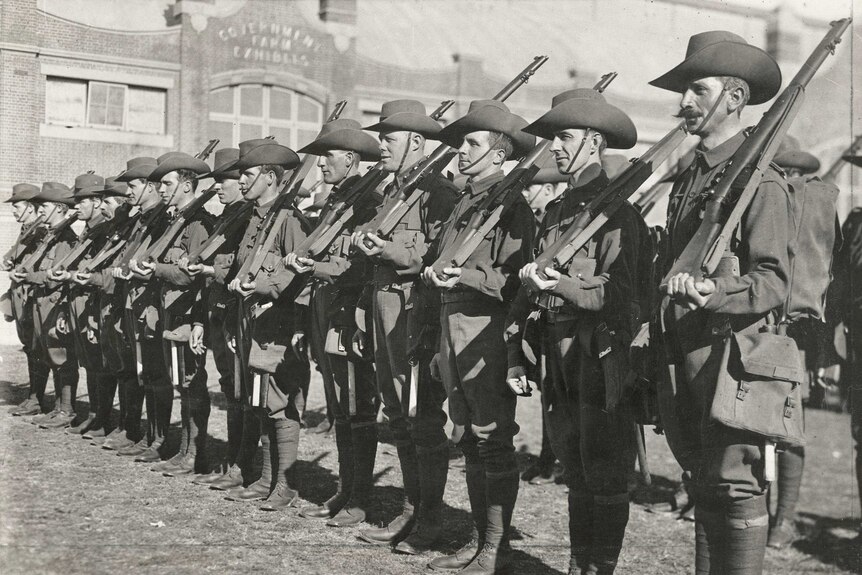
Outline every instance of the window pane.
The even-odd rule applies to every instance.
[[[106,105],[107,100],[107,85],[102,83],[98,83],[92,82],[90,86],[89,100],[90,104]]]
[[[316,138],[318,133],[317,131],[305,130],[299,129],[297,133],[298,146],[301,147],[306,145],[312,141]]]
[[[158,134],[165,134],[165,108],[166,94],[165,90],[134,87],[130,87],[128,91],[129,106],[126,128],[131,131]]]
[[[113,106],[124,107],[125,86],[119,86],[113,85],[115,86],[109,86],[108,97],[108,105]]]
[[[267,134],[274,136],[278,143],[292,148],[291,133],[293,131],[288,128],[280,127],[270,127]]]
[[[210,92],[209,111],[215,113],[233,114],[233,103],[234,93],[232,88],[223,88]]]
[[[88,123],[92,125],[105,125],[107,117],[107,106],[91,103],[89,107],[89,112]]]
[[[258,85],[251,86],[240,86],[240,114],[246,116],[259,117],[263,117],[262,96],[262,86]]]
[[[307,122],[321,123],[322,106],[317,102],[305,96],[299,96],[299,106],[298,121]]]
[[[208,139],[216,138],[220,140],[220,143],[218,147],[233,147],[238,143],[233,140],[233,123],[210,120],[208,126]]]
[[[270,91],[270,117],[278,119],[291,119],[292,93],[289,91],[274,87]]]
[[[85,106],[87,85],[86,81],[70,80],[55,78],[48,78],[46,82],[46,122],[67,125],[83,125],[85,117]]]
[[[114,106],[109,106],[107,109],[107,118],[105,123],[110,126],[123,128],[123,120],[124,112],[123,108],[118,107]]]
[[[243,141],[251,139],[262,138],[262,126],[258,125],[248,124],[241,124],[240,127],[240,134],[239,141]]]

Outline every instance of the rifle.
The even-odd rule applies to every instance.
[[[45,232],[41,225],[45,220],[44,216],[38,215],[29,229],[23,234],[21,236],[16,243],[13,253],[12,260],[13,264],[20,256],[20,250],[24,243],[32,237],[36,235],[37,231]]]
[[[457,150],[445,144],[440,144],[403,183],[398,190],[398,197],[389,209],[381,212],[361,230],[362,234],[372,233],[381,238],[385,239],[389,237],[395,228],[422,196],[422,192],[419,187],[429,175],[439,173],[452,159],[457,154]],[[548,56],[536,56],[529,65],[491,99],[503,102],[528,81],[543,64],[548,60]],[[363,240],[369,249],[375,246],[368,238]]]
[[[53,244],[55,239],[75,222],[77,218],[77,213],[73,210],[69,210],[63,220],[55,225],[49,228],[41,243],[15,270],[20,273],[26,273],[33,270]]]
[[[467,225],[442,251],[432,267],[438,275],[445,275],[443,269],[450,267],[461,267],[484,240],[485,236],[496,228],[502,218],[523,189],[528,186],[543,162],[552,142],[547,139],[533,148],[505,178],[491,189],[472,215]],[[593,89],[599,93],[603,92],[618,74],[613,72],[603,76]]]
[[[691,273],[696,282],[714,274],[738,224],[753,199],[758,187],[793,119],[802,103],[806,86],[829,55],[834,53],[836,47],[851,21],[849,17],[831,23],[831,28],[788,85],[753,129],[707,191],[703,218],[699,228],[674,263],[662,282],[663,288],[673,275],[683,272]]]
[[[218,250],[231,235],[241,226],[246,223],[251,212],[254,206],[254,202],[245,202],[244,205],[229,217],[223,218],[217,225],[211,234],[209,239],[202,244],[198,249],[189,254],[188,261],[190,265],[196,264],[200,262],[208,261]]]
[[[142,213],[140,220],[140,227],[135,231],[139,234],[133,243],[126,239],[127,249],[122,259],[116,266],[122,271],[123,279],[128,279],[132,276],[128,268],[132,259],[137,259],[149,246],[154,236],[148,228],[167,211],[167,206],[162,203],[153,208],[148,217]]]
[[[181,231],[185,228],[189,221],[217,192],[216,182],[200,195],[187,204],[178,214],[165,233],[142,254],[140,261],[154,262],[159,259],[171,246]],[[205,161],[219,143],[220,139],[212,139],[204,149],[194,157]]]
[[[628,167],[605,187],[576,217],[574,221],[559,238],[536,258],[535,262],[541,274],[547,267],[561,269],[568,265],[574,256],[595,234],[627,201],[681,143],[688,136],[682,121],[639,158],[633,159]]]
[[[823,175],[821,179],[825,182],[830,183],[834,182],[844,166],[845,162],[844,157],[850,155],[856,155],[862,147],[862,134],[860,134],[846,150],[840,154],[830,167]]]
[[[236,276],[244,281],[253,281],[259,270],[267,253],[275,240],[275,236],[288,215],[288,208],[292,207],[301,187],[302,183],[316,161],[316,156],[307,153],[303,158],[299,168],[295,170],[289,179],[285,176],[280,183],[277,197],[264,219],[251,253],[240,268]],[[347,106],[347,101],[340,101],[335,106],[326,123],[336,120]]]
[[[81,242],[59,262],[54,264],[53,269],[58,271],[62,271],[75,265],[84,255],[90,248],[97,238],[91,235]],[[105,222],[107,231],[104,235],[109,237],[106,247],[101,250],[97,256],[106,251],[110,251],[110,247],[111,239],[115,236],[116,232],[126,225],[131,217],[129,215],[130,209],[121,209],[129,205],[126,204],[122,207],[117,209],[113,218],[109,222]]]

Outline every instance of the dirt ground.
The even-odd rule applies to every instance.
[[[150,471],[147,464],[136,463],[61,432],[41,430],[9,414],[0,411],[0,567],[1,573],[260,573],[393,574],[426,572],[427,557],[407,557],[360,543],[354,529],[336,529],[299,517],[294,509],[282,514],[262,511],[255,504],[228,502],[221,493],[191,484],[188,478],[167,478]],[[787,550],[767,552],[767,573],[862,573],[862,550],[856,536],[860,513],[852,466],[853,454],[847,414],[813,409],[806,414],[810,440],[797,525],[803,537]],[[679,484],[679,471],[662,437],[647,431],[647,447],[654,484],[636,489],[618,574],[680,574],[693,572],[693,524],[645,512],[644,503],[661,500]],[[522,486],[514,516],[515,574],[565,574],[569,558],[565,486]],[[336,462],[334,438],[303,433],[300,445],[300,504],[323,502],[334,491]],[[376,464],[375,507],[369,521],[381,525],[397,514],[401,500],[400,473],[394,448],[383,433]],[[463,543],[469,536],[468,502],[462,471],[451,468],[445,498],[446,539],[438,551],[448,552]],[[0,407],[18,404],[26,395],[26,369],[23,353],[9,346],[0,347]],[[519,402],[520,435],[516,438],[521,466],[525,468],[539,451],[541,428],[538,396]],[[216,462],[226,446],[225,411],[212,362],[208,370],[213,409],[210,421],[210,454]],[[313,425],[323,417],[323,392],[317,376],[312,382],[307,419]],[[179,435],[179,399],[175,400],[171,440],[175,445]],[[78,410],[87,402],[82,373]]]

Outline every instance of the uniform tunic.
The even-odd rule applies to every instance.
[[[33,340],[32,288],[29,283],[19,283],[12,280],[9,289],[9,296],[11,304],[12,317],[14,318],[19,339],[28,351]],[[14,245],[4,256],[4,261],[12,262],[12,269],[19,264],[38,247],[45,235],[46,229],[42,224],[35,230],[31,230],[33,224],[22,225],[18,239]],[[30,233],[23,243],[22,238]]]
[[[732,252],[739,257],[740,276],[714,277],[716,288],[703,309],[692,311],[665,298],[663,305],[665,351],[669,370],[659,387],[659,405],[669,443],[700,506],[750,498],[764,492],[762,457],[763,440],[760,436],[726,427],[711,420],[709,415],[725,342],[729,332],[756,333],[767,321],[772,311],[781,307],[787,296],[790,234],[793,228],[786,185],[773,170],[766,174],[741,222]],[[705,202],[703,193],[743,142],[746,135],[742,132],[711,150],[698,149],[695,162],[682,174],[674,186],[669,207],[666,270],[677,259],[699,227]]]

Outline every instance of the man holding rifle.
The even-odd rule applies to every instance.
[[[76,203],[71,191],[66,185],[55,182],[45,182],[37,196],[32,200],[39,205],[37,212],[49,228],[42,244],[9,275],[17,283],[28,283],[32,285],[34,322],[33,349],[49,366],[53,374],[56,402],[52,412],[34,417],[31,422],[40,426],[49,424],[53,427],[64,427],[69,425],[75,417],[74,405],[78,381],[78,366],[73,343],[69,335],[57,331],[58,320],[67,316],[60,285],[50,278],[50,268],[71,250],[76,240],[76,235],[69,225],[68,210]]]
[[[516,397],[506,384],[506,346],[504,335],[508,307],[518,290],[517,272],[530,260],[535,226],[533,213],[518,189],[510,192],[517,195],[495,229],[486,236],[461,267],[425,268],[422,279],[439,291],[442,304],[440,317],[441,331],[439,354],[435,362],[448,393],[450,416],[455,426],[454,439],[463,450],[466,461],[467,486],[474,526],[473,539],[455,554],[435,559],[429,565],[434,569],[461,569],[464,574],[489,574],[501,571],[510,565],[508,533],[519,486],[519,473],[514,453],[513,438],[520,429],[515,421]],[[441,141],[458,149],[458,168],[469,179],[451,216],[444,226],[437,252],[447,249],[471,231],[468,225],[496,184],[503,180],[502,164],[510,157],[521,157],[534,147],[535,138],[521,131],[528,124],[498,100],[480,100],[471,103],[468,114],[441,130]]]
[[[542,392],[543,411],[551,444],[564,467],[569,486],[568,502],[571,555],[569,573],[613,574],[621,550],[629,513],[628,477],[635,459],[633,435],[635,427],[630,410],[613,391],[626,388],[628,346],[642,319],[639,288],[646,270],[640,269],[639,249],[648,244],[646,227],[634,208],[626,202],[587,242],[564,269],[538,269],[537,263],[529,263],[519,271],[522,287],[510,313],[512,324],[507,328],[510,362],[508,380],[516,391],[527,387],[519,337],[531,307],[530,298],[538,299],[540,330],[547,374]],[[605,148],[630,149],[637,141],[637,132],[630,118],[593,89],[574,89],[558,95],[552,100],[552,109],[523,130],[551,141],[558,171],[568,178],[569,185],[561,196],[550,202],[537,234],[539,253],[549,248],[574,221],[579,212],[609,184],[602,161]]]
[[[247,315],[249,334],[239,333],[236,337],[237,350],[245,360],[252,383],[249,390],[251,405],[260,408],[261,434],[264,455],[262,475],[259,480],[245,488],[230,492],[233,499],[248,500],[265,499],[261,509],[271,511],[285,510],[298,500],[298,493],[293,487],[292,469],[297,458],[301,415],[306,401],[302,382],[307,380],[308,363],[303,356],[304,342],[295,337],[302,323],[302,306],[292,301],[295,296],[280,298],[281,293],[274,293],[267,279],[283,265],[282,259],[294,250],[306,235],[293,205],[278,206],[282,210],[292,210],[278,228],[269,213],[278,196],[285,170],[296,168],[300,161],[293,150],[268,139],[240,143],[240,160],[231,168],[241,171],[240,185],[246,200],[256,203],[233,264],[238,271],[228,287],[243,299],[240,312]],[[259,249],[264,255],[259,269],[245,271],[246,260],[256,256]],[[273,229],[263,225],[268,221],[273,222]]]
[[[199,175],[210,171],[209,166],[202,160],[183,153],[174,153],[163,160],[149,176],[150,181],[159,182],[159,192],[168,208],[174,210],[168,224],[183,216],[185,225],[163,254],[148,250],[139,259],[133,258],[129,267],[141,281],[157,281],[160,295],[159,318],[162,330],[162,350],[164,363],[168,367],[172,384],[179,390],[181,410],[181,436],[179,450],[172,458],[152,468],[168,476],[182,475],[205,470],[207,427],[210,409],[202,329],[193,329],[193,325],[202,326],[203,304],[201,296],[204,281],[189,276],[179,268],[178,263],[182,257],[199,248],[209,235],[212,225],[212,217],[201,207],[192,213],[183,213],[195,198]],[[168,393],[159,388],[157,394]]]
[[[42,401],[49,373],[49,367],[37,353],[33,347],[33,314],[32,287],[27,283],[17,282],[13,280],[9,288],[10,312],[6,319],[14,319],[19,339],[24,347],[28,367],[29,385],[28,397],[11,411],[13,416],[26,416],[39,414],[42,410]],[[44,237],[45,231],[42,219],[37,215],[38,205],[34,200],[40,191],[39,187],[31,184],[21,183],[13,185],[11,197],[5,203],[11,203],[15,221],[21,224],[21,230],[13,248],[3,257],[2,270],[9,271],[13,269],[36,248]]]
[[[793,225],[789,210],[786,184],[774,170],[767,171],[738,228],[730,252],[723,254],[730,269],[695,282],[693,275],[698,269],[684,271],[668,276],[662,308],[666,359],[669,368],[658,389],[662,421],[669,443],[684,472],[684,477],[696,506],[696,573],[761,573],[768,529],[763,436],[726,426],[712,419],[710,413],[727,338],[736,333],[757,333],[774,321],[773,312],[782,305],[788,292],[789,263],[788,246]],[[688,131],[701,137],[694,163],[677,178],[670,198],[665,270],[678,258],[701,225],[708,191],[747,137],[739,115],[746,104],[762,104],[777,94],[782,80],[778,66],[770,56],[731,32],[711,31],[691,37],[685,61],[650,84],[681,94],[679,117],[684,118]],[[788,358],[771,358],[780,362]]]
[[[442,407],[446,394],[439,383],[432,380],[427,369],[418,376],[415,416],[409,414],[411,375],[411,315],[422,311],[415,285],[423,266],[431,243],[437,239],[442,222],[448,217],[454,203],[454,186],[439,174],[426,177],[420,187],[423,199],[415,203],[387,240],[372,233],[354,232],[352,244],[374,264],[371,310],[377,385],[395,442],[401,468],[405,495],[402,513],[384,527],[363,530],[359,537],[370,544],[398,545],[401,551],[414,554],[426,551],[439,537],[442,523],[441,512],[448,468],[448,443],[444,428],[446,417]],[[379,133],[379,148],[384,171],[392,173],[395,180],[384,189],[381,213],[398,200],[400,186],[409,175],[412,167],[424,158],[426,140],[438,140],[440,125],[426,114],[425,105],[415,100],[395,100],[383,104],[379,122],[366,129]]]
[[[376,413],[376,392],[372,365],[366,358],[354,355],[351,342],[356,330],[355,310],[367,281],[367,262],[349,258],[352,252],[350,238],[354,228],[372,217],[379,202],[379,196],[372,192],[361,197],[354,206],[354,216],[331,243],[320,262],[309,258],[304,254],[291,253],[286,257],[287,266],[298,275],[310,274],[312,281],[311,306],[311,340],[312,352],[320,368],[328,409],[333,414],[339,468],[338,488],[335,494],[321,505],[302,509],[299,514],[304,517],[328,519],[327,525],[337,527],[353,526],[364,521],[370,500],[377,446]],[[325,221],[336,202],[343,201],[360,179],[359,172],[360,161],[379,161],[378,145],[374,138],[363,132],[359,123],[355,120],[339,118],[324,125],[316,139],[299,152],[315,155],[325,183],[333,186],[320,215],[320,220]]]

